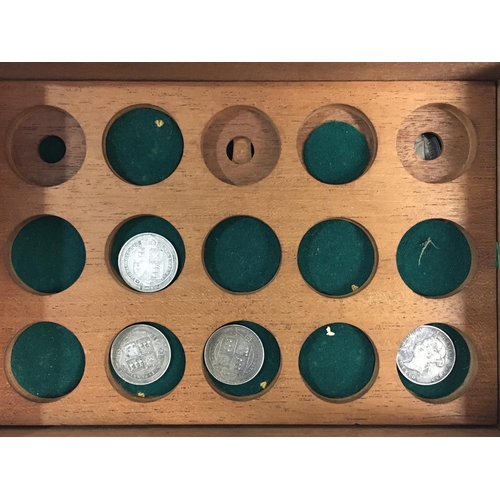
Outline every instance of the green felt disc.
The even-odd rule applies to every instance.
[[[418,294],[429,297],[437,297],[449,294],[457,289],[468,276],[471,269],[471,250],[465,235],[457,225],[449,221],[440,219],[430,219],[420,222],[408,230],[399,243],[396,258],[399,274],[408,287]]]
[[[350,124],[338,121],[330,121],[319,126],[311,133],[304,144],[303,157],[305,165],[310,174],[321,182],[338,185],[352,182],[363,174],[367,168],[371,158],[369,147],[365,136]]]
[[[144,398],[156,398],[161,397],[169,393],[178,385],[184,374],[186,361],[183,346],[174,333],[162,325],[152,322],[141,322],[141,324],[146,324],[158,329],[166,338],[171,347],[171,358],[170,363],[165,373],[159,379],[152,383],[147,385],[137,385],[129,383],[120,378],[113,368],[109,358],[109,366],[110,372],[116,382],[127,392],[134,396]]]
[[[85,265],[86,255],[84,243],[78,231],[67,221],[59,217],[51,216],[42,216],[32,220],[21,229],[15,238],[11,250],[11,259],[13,268],[20,280],[33,290],[43,293],[58,293],[70,287],[80,276]]]
[[[38,150],[40,158],[45,162],[52,164],[61,161],[64,157],[66,153],[66,146],[64,140],[57,136],[52,135],[46,137],[40,142]]]
[[[158,234],[164,237],[171,242],[175,249],[178,257],[178,270],[173,282],[179,277],[184,265],[186,256],[185,247],[181,236],[173,225],[161,217],[149,215],[135,217],[129,220],[119,227],[113,239],[110,249],[110,262],[117,276],[121,279],[118,266],[118,259],[119,253],[124,244],[131,238],[137,234],[150,232]]]
[[[371,276],[376,263],[376,252],[374,246],[364,230],[355,223],[341,219],[329,219],[315,225],[305,234],[300,243],[298,251],[298,263],[299,269],[305,281],[317,291],[328,296],[340,297],[351,293],[365,284]]]
[[[358,393],[369,383],[373,376],[376,364],[376,355],[374,346],[366,334],[355,326],[345,323],[334,323],[320,327],[316,330],[305,340],[299,355],[299,370],[304,380],[311,390],[320,396],[330,399],[341,399],[350,397]]]
[[[42,398],[60,398],[75,389],[83,376],[85,365],[85,354],[79,341],[73,333],[61,325],[51,322],[40,322],[27,327],[19,336],[13,346],[11,356],[11,366],[12,372],[18,384],[29,393]]]
[[[251,380],[241,385],[230,385],[222,383],[216,379],[205,369],[205,373],[217,390],[224,394],[236,397],[240,397],[244,398],[253,396],[257,396],[272,384],[279,372],[281,361],[281,356],[279,346],[275,338],[270,331],[258,324],[252,322],[240,320],[232,322],[230,324],[238,324],[251,329],[260,339],[264,348],[264,361],[261,369],[257,375]]]
[[[281,261],[281,247],[278,239],[273,230],[266,224],[260,220],[249,216],[235,216],[222,221],[211,231],[206,240],[204,250],[204,261],[207,272],[218,285],[227,290],[239,293],[247,293],[260,289],[270,282],[277,272]]]
[[[412,382],[402,375],[396,364],[398,374],[404,386],[411,392],[417,396],[426,399],[440,399],[451,395],[461,387],[465,380],[469,372],[471,361],[471,354],[467,343],[461,334],[455,329],[447,324],[439,323],[429,323],[429,325],[442,329],[450,338],[454,345],[456,353],[456,359],[455,364],[451,372],[446,378],[437,384],[425,386],[416,384]]]
[[[175,121],[167,114],[157,109],[147,107],[131,109],[117,118],[109,128],[105,141],[105,146],[107,158],[114,171],[123,179],[133,184],[142,186],[155,184],[167,178],[174,172],[181,160],[183,152],[183,139],[181,131]]]

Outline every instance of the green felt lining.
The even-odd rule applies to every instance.
[[[41,398],[59,398],[74,390],[82,378],[85,367],[85,355],[82,347],[76,336],[66,328],[56,323],[50,322],[40,322],[27,327],[16,340],[13,346],[11,356],[11,366],[12,372],[18,384],[29,393]]]
[[[222,221],[211,231],[206,240],[204,247],[204,264],[209,275],[218,285],[227,290],[239,293],[246,293],[258,290],[270,282],[277,272],[281,261],[281,248],[278,238],[272,229],[261,220],[248,216],[235,216]]]
[[[186,257],[185,247],[181,236],[174,226],[166,220],[160,217],[151,215],[145,215],[132,218],[119,227],[112,241],[110,249],[110,262],[117,276],[121,280],[118,264],[118,259],[119,253],[124,244],[131,238],[137,234],[150,232],[161,235],[171,242],[175,249],[178,257],[178,268],[177,273],[173,281],[177,279],[182,271]]]
[[[63,139],[57,136],[52,135],[44,138],[40,143],[38,149],[39,155],[42,160],[47,163],[51,164],[56,163],[62,160],[66,153],[66,145]]]
[[[467,343],[461,334],[455,329],[449,325],[441,323],[429,323],[429,325],[442,329],[450,338],[454,345],[456,353],[456,359],[454,367],[448,376],[443,380],[437,384],[426,386],[419,385],[412,382],[402,375],[396,364],[400,380],[407,389],[418,397],[426,399],[435,400],[449,396],[459,389],[463,384],[470,370],[471,358],[471,354]]]
[[[420,222],[408,230],[399,243],[396,258],[399,274],[407,286],[416,293],[428,297],[437,297],[449,294],[459,288],[468,276],[471,269],[472,255],[468,241],[460,228],[453,222],[441,219],[429,219]]]
[[[119,116],[111,125],[105,138],[105,148],[108,161],[115,172],[123,179],[133,184],[142,186],[155,184],[164,180],[174,172],[181,160],[184,146],[182,134],[176,122],[168,115],[162,111],[149,107],[142,107],[133,109]]]
[[[171,351],[171,361],[165,373],[159,379],[152,383],[147,385],[137,385],[129,383],[120,378],[112,367],[111,360],[108,360],[110,372],[116,382],[127,392],[134,396],[144,398],[156,398],[164,396],[173,390],[180,382],[184,374],[186,361],[183,346],[174,333],[162,325],[152,322],[141,322],[141,324],[149,325],[158,329],[166,338],[170,345]]]
[[[84,243],[79,233],[68,221],[56,216],[49,215],[39,217],[30,221],[19,232],[15,238],[11,250],[11,258],[13,269],[20,280],[33,290],[43,293],[58,293],[70,287],[80,276],[85,266],[86,254]]]
[[[320,327],[314,331],[305,341],[300,351],[298,364],[301,375],[312,391],[321,396],[330,399],[340,399],[347,398],[356,394],[366,387],[373,377],[376,364],[376,353],[373,344],[364,332],[355,326],[345,323],[334,323]]]
[[[279,371],[281,362],[281,356],[279,346],[275,338],[270,331],[258,324],[252,322],[240,320],[232,322],[230,324],[237,324],[248,327],[257,334],[263,344],[264,350],[264,361],[261,369],[257,375],[252,380],[240,385],[230,385],[222,383],[216,379],[205,369],[205,373],[215,387],[222,393],[235,397],[248,397],[260,394],[273,383]],[[264,382],[266,383],[265,388],[260,385]]]
[[[369,147],[365,136],[350,124],[338,121],[330,121],[318,126],[309,136],[304,145],[303,156],[304,162],[309,173],[321,182],[335,185],[349,183],[360,177],[366,170],[371,158]]]
[[[305,234],[300,243],[297,257],[299,269],[305,281],[317,291],[326,295],[337,297],[349,294],[365,284],[372,274],[376,261],[376,252],[372,242],[363,229],[353,222],[341,219],[330,219],[316,224]]]

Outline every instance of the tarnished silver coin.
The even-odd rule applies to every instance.
[[[401,373],[409,380],[419,385],[433,385],[438,383],[445,379],[450,373],[455,365],[456,355],[454,344],[448,335],[442,330],[436,327],[428,325],[422,325],[417,328],[406,337],[401,344],[396,359],[397,365]]]
[[[428,161],[433,160],[437,158],[441,155],[442,149],[442,145],[440,140],[435,134],[431,133],[424,133],[417,137],[415,144],[415,151],[418,156],[422,159]]]
[[[175,249],[171,243],[167,239],[160,235],[153,233],[142,233],[136,235],[128,240],[120,250],[118,258],[118,266],[120,274],[127,285],[136,290],[142,292],[155,292],[165,288],[174,280],[178,269],[178,257]]]
[[[171,349],[168,341],[161,331],[154,327],[144,324],[136,324],[126,328],[117,335],[112,344],[110,352],[111,365],[119,377],[129,383],[136,385],[147,385],[161,378],[168,368],[171,360]]]
[[[261,370],[264,360],[264,348],[261,340],[253,330],[244,326],[236,324],[230,324],[220,328],[211,335],[205,344],[204,355],[205,366],[211,375],[220,382],[230,385],[241,385],[253,379]]]

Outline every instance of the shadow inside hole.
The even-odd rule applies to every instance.
[[[429,323],[430,326],[434,326],[444,331],[450,338],[455,348],[456,357],[455,364],[448,376],[439,383],[431,385],[419,385],[407,379],[400,371],[396,364],[399,377],[402,383],[411,393],[420,398],[437,402],[446,402],[459,396],[467,388],[466,380],[471,370],[471,351],[465,338],[454,328],[449,325],[441,323]]]
[[[58,162],[62,160],[66,154],[66,145],[64,141],[61,137],[55,135],[51,135],[42,139],[38,147],[38,152],[41,159],[46,163],[53,164]]]
[[[174,333],[164,326],[153,322],[141,322],[141,324],[145,324],[153,327],[159,330],[165,337],[170,345],[171,355],[170,363],[165,373],[156,381],[146,385],[138,385],[127,382],[118,375],[111,364],[110,353],[110,348],[108,349],[106,363],[107,363],[108,375],[113,386],[124,396],[136,401],[145,402],[153,401],[162,397],[174,390],[181,380],[184,374],[186,362],[185,353],[182,344]]]
[[[255,151],[253,143],[249,139],[245,137],[237,137],[229,142],[226,149],[226,153],[229,159],[233,162],[237,164],[243,164],[248,162],[254,157]],[[235,145],[236,147],[236,153],[235,150]]]
[[[438,135],[432,132],[425,132],[427,133],[420,134],[415,141],[415,152],[419,158],[426,161],[430,161],[434,160],[440,156],[442,152],[443,146],[442,142]]]
[[[121,276],[118,264],[118,258],[121,249],[130,238],[142,233],[153,233],[161,235],[169,241],[173,246],[177,254],[178,260],[178,267],[176,275],[169,285],[170,286],[177,280],[181,273],[185,264],[186,254],[185,248],[182,237],[175,227],[168,221],[158,216],[148,215],[143,215],[129,219],[115,229],[110,238],[108,243],[109,253],[109,262],[112,270],[116,278],[125,286],[130,289]]]
[[[207,369],[203,359],[202,360],[205,375],[211,386],[219,393],[224,396],[237,399],[253,399],[261,395],[269,390],[277,379],[281,365],[281,355],[279,346],[273,334],[261,325],[248,321],[241,320],[230,323],[244,326],[252,330],[261,340],[264,350],[264,360],[261,368],[257,375],[251,380],[243,384],[237,385],[231,385],[223,383],[213,377]]]

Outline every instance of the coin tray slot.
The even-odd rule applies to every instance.
[[[210,120],[203,133],[201,148],[204,160],[211,173],[220,180],[228,184],[239,186],[244,186],[257,183],[269,175],[274,169],[277,164],[281,151],[281,143],[278,131],[269,117],[256,108],[245,106],[234,106],[222,110]]]
[[[248,216],[235,216],[223,220],[212,229],[205,241],[203,251],[203,258],[206,271],[215,283],[227,291],[238,293],[248,293],[256,291],[266,286],[274,277],[277,273],[281,262],[281,245],[274,231],[264,222],[256,218]]]
[[[47,402],[56,400],[72,392],[78,385],[83,376],[85,368],[85,353],[78,339],[70,330],[59,324],[51,322],[39,322],[31,325],[22,330],[10,343],[6,353],[5,362],[5,369],[9,381],[16,391],[28,399],[38,402]]]
[[[400,371],[396,364],[397,372],[402,383],[414,396],[428,402],[435,403],[445,403],[457,398],[463,394],[474,378],[477,371],[477,365],[476,356],[474,350],[463,334],[453,327],[449,325],[441,323],[429,323],[430,326],[434,326],[441,329],[449,336],[455,347],[456,357],[455,363],[453,368],[447,377],[440,382],[432,385],[420,385],[408,380]]]
[[[398,246],[396,258],[399,274],[407,286],[416,293],[424,296],[433,298],[450,296],[459,291],[469,283],[474,273],[477,258],[472,239],[460,226],[448,220],[438,219],[429,219],[420,222],[409,229],[402,238]]]
[[[315,290],[322,294],[333,297],[346,297],[359,292],[366,287],[373,277],[376,271],[378,257],[375,242],[366,229],[356,222],[343,219],[328,219],[315,225],[305,234],[300,243],[297,257],[299,269],[305,281]]]
[[[184,145],[182,133],[174,119],[160,108],[149,106],[136,106],[125,109],[113,118],[106,129],[104,136],[104,154],[109,166],[120,178],[134,185],[144,186],[159,183],[173,174],[180,162],[183,154]]]
[[[328,401],[340,403],[352,401],[360,397],[368,391],[375,381],[378,371],[378,358],[376,350],[369,337],[360,329],[350,324],[338,322],[325,325],[312,332],[306,339],[301,348],[298,363],[300,372],[307,387],[317,396]]]
[[[14,122],[9,133],[7,151],[9,160],[13,169],[21,178],[30,183],[40,186],[56,186],[69,180],[79,171],[83,164],[86,156],[86,139],[83,130],[75,118],[62,109],[50,106],[37,106],[22,113]]]
[[[109,346],[106,355],[106,371],[109,379],[113,387],[123,396],[137,402],[151,402],[159,399],[167,395],[177,387],[185,372],[186,360],[184,349],[181,343],[175,334],[170,330],[164,326],[153,322],[141,322],[139,323],[149,325],[159,330],[166,338],[170,345],[171,353],[170,363],[165,373],[157,380],[149,384],[143,385],[132,384],[124,380],[117,374],[112,365],[110,359],[110,355],[111,343]]]
[[[136,292],[126,284],[121,277],[118,265],[118,259],[120,251],[124,244],[131,238],[139,234],[148,232],[158,234],[166,238],[173,246],[177,254],[178,260],[178,267],[176,275],[170,286],[178,279],[183,269],[186,257],[186,252],[183,240],[180,234],[174,226],[166,220],[160,217],[152,215],[143,215],[130,218],[118,226],[109,237],[107,247],[107,254],[109,257],[109,265],[112,275],[124,286],[129,290]]]
[[[405,118],[398,132],[397,139],[397,149],[399,160],[404,167],[412,176],[421,181],[431,183],[439,183],[452,181],[462,175],[472,164],[475,158],[477,149],[477,139],[476,132],[472,123],[466,114],[454,106],[447,104],[429,104],[416,109]],[[441,153],[430,160],[421,157],[416,150],[415,141],[423,134],[432,134],[438,138],[441,148]]]
[[[360,177],[369,169],[375,158],[377,149],[377,139],[375,130],[369,119],[359,110],[351,106],[339,104],[333,104],[322,107],[311,114],[306,120],[299,131],[297,145],[299,156],[310,175],[323,183],[336,185],[349,183]]]
[[[231,385],[223,383],[212,376],[207,369],[203,359],[202,360],[203,370],[206,378],[212,388],[221,395],[230,399],[241,400],[247,400],[254,399],[261,396],[270,390],[278,378],[281,366],[281,355],[279,346],[273,334],[261,325],[248,321],[239,320],[231,322],[230,324],[238,324],[251,329],[260,339],[263,345],[264,351],[264,361],[262,367],[256,376],[251,380],[243,384],[237,385]]]
[[[17,283],[35,293],[48,294],[55,294],[65,290],[75,283],[80,276],[84,268],[86,259],[86,252],[84,243],[80,235],[74,226],[64,219],[51,215],[44,215],[32,219],[25,223],[16,233],[13,239],[10,252],[11,262],[11,274]]]

